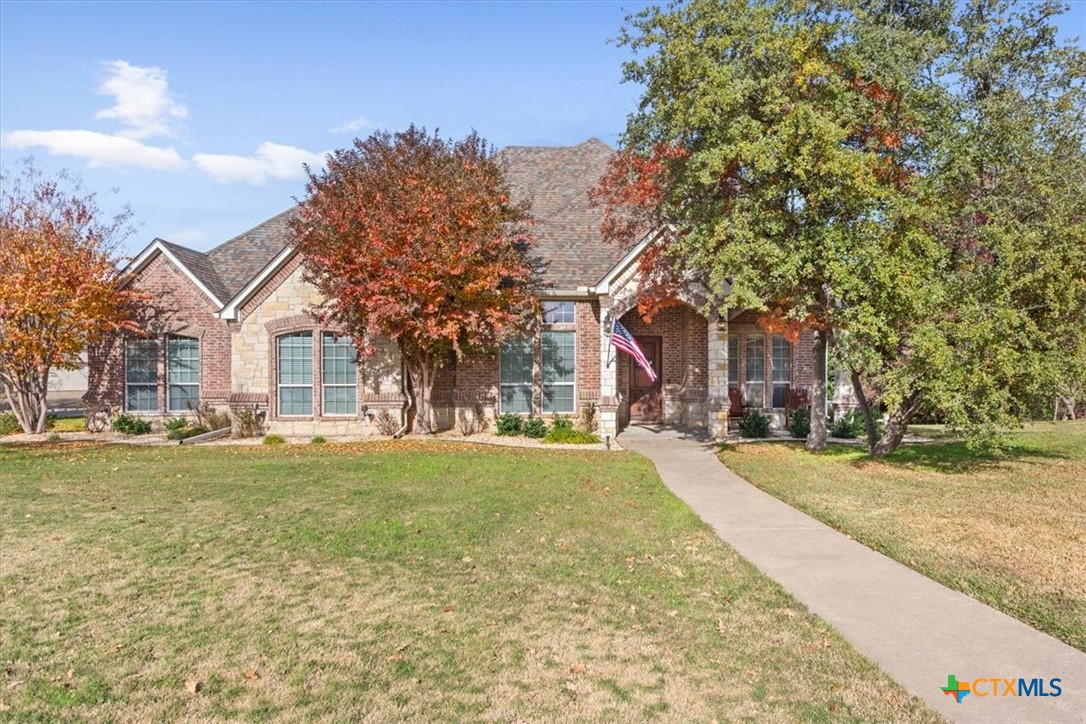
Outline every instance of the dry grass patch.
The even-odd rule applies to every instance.
[[[1086,480],[1086,421],[1059,423],[1037,423],[1013,434],[1012,445],[1005,457],[985,456],[969,451],[963,443],[950,441],[904,447],[887,460],[873,460],[861,450],[836,445],[824,454],[812,455],[793,445],[745,445],[722,451],[721,460],[750,482],[891,557],[1086,651]]]
[[[402,442],[377,445],[207,448],[62,445],[0,448],[0,683],[0,719],[235,720],[620,720],[809,719],[932,720],[936,716],[721,542],[663,487],[648,461],[630,454],[568,453]]]

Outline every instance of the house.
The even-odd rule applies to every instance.
[[[595,406],[601,434],[614,435],[630,423],[651,422],[705,426],[718,437],[728,430],[729,418],[750,409],[764,410],[780,427],[790,393],[810,387],[812,338],[802,334],[797,343],[763,332],[749,310],[705,317],[697,293],[690,291],[647,323],[638,315],[639,256],[651,239],[631,250],[604,243],[599,231],[602,212],[589,204],[588,191],[599,180],[613,151],[600,140],[591,139],[573,147],[509,147],[502,152],[515,198],[531,200],[543,272],[543,318],[534,335],[507,343],[498,353],[452,361],[441,370],[432,397],[438,426],[453,426],[459,411],[483,409],[489,417],[507,412],[575,415],[585,406]],[[301,262],[290,245],[289,210],[205,253],[157,238],[128,265],[129,282],[153,297],[141,322],[148,336],[117,339],[94,354],[90,367],[92,397],[114,409],[154,418],[176,416],[198,402],[236,410],[253,409],[266,416],[267,431],[287,435],[362,435],[374,432],[377,415],[403,423],[406,412],[405,377],[395,344],[377,341],[378,354],[356,365],[353,345],[306,313],[320,296],[303,278]],[[613,319],[618,319],[634,334],[658,374],[655,381],[608,343]]]

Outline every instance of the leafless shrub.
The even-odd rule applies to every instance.
[[[476,402],[469,411],[467,408],[461,407],[458,412],[458,428],[462,435],[468,436],[485,431],[488,427],[488,421],[485,415],[482,404]]]
[[[248,438],[259,437],[264,434],[264,420],[263,415],[256,410],[247,408],[239,410],[233,412],[233,422],[232,437],[237,438]]]
[[[387,409],[382,409],[373,417],[373,423],[377,428],[378,432],[382,435],[388,437],[393,437],[400,428],[400,424],[393,419]]]
[[[576,425],[577,429],[587,433],[595,433],[598,429],[597,408],[595,404],[591,403],[587,403],[581,406],[578,416]]]

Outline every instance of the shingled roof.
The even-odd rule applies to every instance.
[[[207,254],[174,243],[159,239],[162,244],[220,301],[224,304],[233,296],[223,284],[211,260]]]
[[[207,255],[229,293],[223,303],[235,296],[289,244],[291,239],[289,223],[297,211],[295,207],[277,215],[253,228],[229,240],[209,251]]]
[[[529,199],[536,224],[533,230],[538,242],[536,252],[546,264],[543,276],[544,285],[556,289],[570,289],[594,285],[623,257],[625,250],[602,240],[600,233],[602,210],[590,206],[588,192],[602,176],[613,150],[599,139],[592,138],[578,145],[569,147],[507,147],[500,152],[515,200]]]
[[[594,285],[623,257],[625,250],[603,242],[600,234],[601,210],[590,207],[588,192],[602,176],[613,150],[599,139],[592,138],[574,147],[536,147],[510,146],[499,152],[515,201],[529,200],[536,223],[533,230],[538,242],[536,253],[543,262],[543,282],[548,288],[567,290]],[[226,305],[290,243],[289,222],[298,211],[295,206],[204,253],[169,242],[163,242],[181,263]]]

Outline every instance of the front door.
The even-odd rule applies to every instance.
[[[629,384],[630,422],[661,422],[663,418],[661,363],[661,337],[638,337],[636,340],[653,369],[658,374],[654,382],[649,377],[633,358],[629,356]]]

